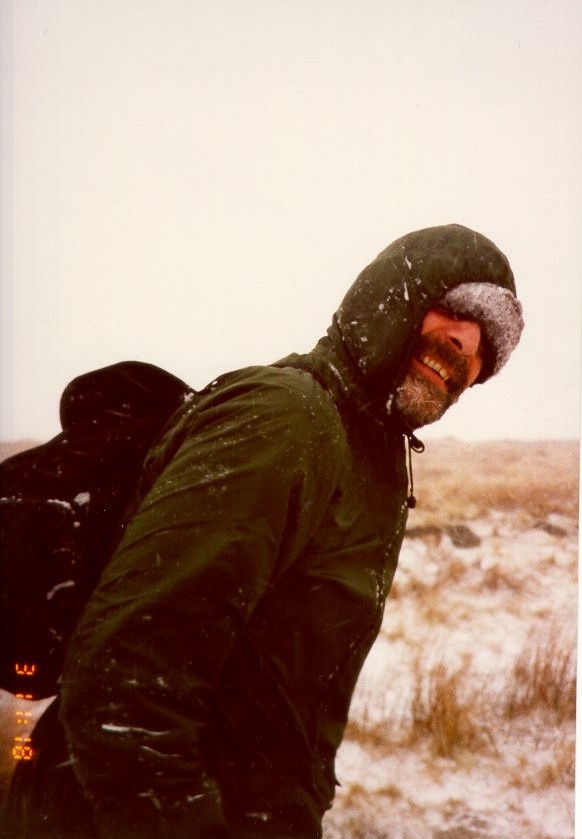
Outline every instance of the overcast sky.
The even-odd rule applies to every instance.
[[[168,0],[3,0],[1,10],[1,311],[1,439],[44,438],[58,432],[58,396],[70,377],[129,357],[157,363],[199,387],[222,371],[312,349],[356,273],[391,241],[412,229],[455,221],[480,230],[504,249],[514,269],[527,325],[521,345],[497,380],[475,389],[424,437],[451,435],[463,439],[514,438],[571,438],[579,435],[582,248],[582,2],[574,0]]]

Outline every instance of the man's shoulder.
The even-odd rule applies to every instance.
[[[276,366],[258,366],[247,368],[228,374],[215,382],[206,391],[209,403],[216,405],[217,403],[235,405],[273,417],[277,416],[295,425],[300,424],[307,429],[327,425],[341,425],[340,415],[332,396],[308,371],[294,367]]]
[[[326,406],[333,407],[334,403],[331,393],[320,384],[309,371],[297,367],[277,366],[264,366],[257,369],[257,383],[274,393],[279,393],[288,399],[290,404],[295,403],[302,406],[308,401],[313,400]]]

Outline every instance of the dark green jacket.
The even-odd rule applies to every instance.
[[[102,837],[220,839],[315,839],[321,835],[321,818],[335,795],[334,758],[346,725],[350,700],[359,671],[377,634],[405,529],[407,482],[403,424],[385,405],[403,374],[412,342],[427,309],[454,285],[476,279],[514,288],[506,259],[484,238],[456,226],[409,240],[404,252],[399,240],[360,276],[346,297],[326,338],[310,354],[229,374],[214,383],[176,415],[149,459],[137,511],[84,614],[69,648],[63,683],[61,714],[76,772],[93,804]],[[414,283],[408,275],[415,261]]]
[[[154,818],[168,818],[168,836],[202,836],[226,819],[234,836],[317,836],[322,814],[330,806],[334,791],[333,759],[345,727],[350,698],[359,670],[378,631],[404,530],[406,479],[401,431],[390,433],[370,420],[351,430],[345,425],[330,393],[303,369],[258,367],[229,375],[180,416],[153,455],[149,468],[159,476],[130,525],[87,610],[69,654],[63,709],[81,779],[102,806],[106,835],[150,836]]]

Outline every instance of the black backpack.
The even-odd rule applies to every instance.
[[[155,366],[138,362],[124,362],[77,377],[64,390],[60,406],[62,433],[43,445],[15,455],[0,464],[0,687],[13,693],[22,688],[24,672],[28,689],[37,698],[56,694],[67,642],[85,604],[123,532],[124,517],[139,482],[145,456],[173,413],[195,393],[184,382]]]

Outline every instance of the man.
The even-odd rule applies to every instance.
[[[67,736],[70,759],[90,806],[83,831],[75,836],[193,839],[318,839],[323,815],[333,802],[335,783],[334,758],[341,741],[357,676],[378,632],[404,533],[408,506],[413,505],[405,442],[417,443],[412,430],[438,419],[466,388],[485,381],[503,366],[519,339],[523,323],[509,262],[490,240],[463,227],[452,225],[413,232],[390,245],[363,271],[345,297],[325,338],[307,355],[293,355],[273,365],[236,371],[215,381],[175,415],[147,460],[143,486],[121,543],[85,611],[69,647],[62,685],[60,716]]]

